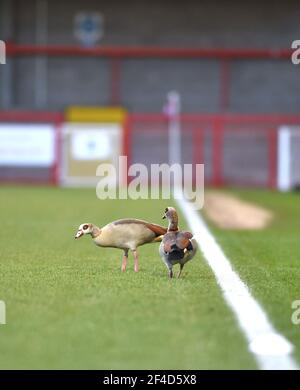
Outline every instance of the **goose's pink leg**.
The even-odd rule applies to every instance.
[[[123,273],[124,271],[125,273],[127,264],[128,256],[128,251],[124,251],[124,254],[122,262],[122,266],[121,269]]]
[[[136,250],[133,251],[134,259],[134,271],[137,272],[138,272],[139,268],[138,261],[138,255]]]

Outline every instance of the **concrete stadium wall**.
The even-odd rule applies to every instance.
[[[300,39],[299,19],[300,3],[295,0],[252,1],[180,0],[112,0],[108,1],[86,0],[52,0],[48,2],[47,44],[71,45],[78,44],[73,32],[74,15],[79,11],[99,11],[104,15],[105,33],[101,45],[139,45],[183,47],[254,48],[290,48],[292,40]],[[51,58],[46,61],[46,80],[37,77],[40,67],[38,59],[30,58],[9,59],[8,64],[0,67],[1,85],[1,108],[36,108],[61,109],[71,104],[109,104],[110,63],[109,59],[89,58]],[[182,94],[183,110],[187,112],[219,112],[219,62],[214,60],[129,59],[122,61],[121,103],[131,111],[161,111],[167,90],[176,89]],[[236,112],[298,112],[300,91],[300,68],[285,60],[272,61],[262,60],[238,60],[231,63],[231,87],[228,111]],[[36,16],[38,0],[0,0],[1,9],[0,18],[1,23],[0,38],[22,44],[38,44]],[[47,91],[43,99],[39,97],[42,90]]]

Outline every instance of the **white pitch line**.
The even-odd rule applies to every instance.
[[[236,315],[239,324],[247,339],[249,349],[255,357],[259,367],[264,370],[294,370],[299,368],[291,355],[294,346],[283,336],[276,331],[270,322],[266,314],[258,302],[254,299],[246,286],[234,270],[230,262],[217,242],[201,216],[183,196],[181,190],[176,190],[174,194],[175,199],[192,230],[202,252],[209,265],[213,271],[226,301]]]

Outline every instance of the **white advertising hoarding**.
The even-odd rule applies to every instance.
[[[0,124],[0,166],[39,166],[48,167],[53,164],[55,157],[55,129],[53,125],[43,124]]]
[[[71,148],[71,155],[74,160],[90,161],[95,160],[101,161],[114,159],[117,154],[119,156],[120,140],[122,129],[121,125],[114,123],[105,123],[101,124],[87,123],[68,123],[63,126],[63,134],[70,134]]]
[[[122,133],[123,129],[121,123],[65,123],[62,128],[63,142],[61,181],[62,185],[87,186],[95,186],[99,180],[96,174],[97,168],[100,164],[111,164],[118,169],[118,159],[122,152]]]
[[[111,137],[107,130],[98,131],[100,130],[86,130],[85,132],[79,131],[74,132],[72,136],[72,154],[75,160],[89,160],[106,159],[111,157],[112,152]]]

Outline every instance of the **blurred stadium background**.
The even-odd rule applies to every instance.
[[[7,64],[0,67],[1,86],[0,107],[0,181],[5,182],[39,182],[70,185],[92,184],[98,162],[115,159],[119,154],[126,154],[130,162],[155,163],[168,162],[168,117],[162,112],[167,93],[175,89],[181,96],[182,162],[205,162],[206,182],[213,185],[233,184],[274,188],[279,187],[288,188],[299,185],[297,142],[291,142],[291,133],[280,143],[280,129],[284,126],[289,129],[300,125],[299,104],[300,80],[298,76],[299,68],[291,62],[291,43],[297,38],[300,7],[297,1],[205,1],[157,1],[129,0],[95,1],[0,0],[0,38],[6,42]],[[280,149],[284,155],[290,153],[293,144],[293,175],[285,157],[281,162]]]
[[[90,221],[102,226],[115,219],[133,217],[161,223],[161,214],[165,207],[175,204],[173,199],[100,200],[95,196],[96,168],[100,162],[116,162],[120,155],[128,156],[128,163],[169,163],[170,130],[173,119],[166,97],[176,90],[180,98],[181,151],[177,153],[183,163],[204,163],[207,192],[203,215],[213,235],[228,257],[233,267],[265,311],[272,325],[294,345],[293,356],[300,362],[299,328],[291,320],[291,304],[299,299],[300,220],[299,193],[280,193],[300,186],[300,67],[291,63],[292,42],[300,38],[299,20],[300,4],[295,0],[251,1],[181,0],[84,0],[0,0],[0,39],[6,43],[6,64],[0,64],[0,206],[3,223],[0,239],[0,298],[7,306],[7,324],[0,327],[0,368],[52,368],[211,369],[262,368],[260,357],[249,352],[249,344],[201,251],[185,269],[182,279],[169,281],[155,244],[140,248],[141,272],[136,275],[130,265],[125,274],[120,272],[120,251],[108,248],[96,249],[88,238],[75,242],[74,235],[80,223]],[[253,206],[273,217],[270,224],[251,230],[246,226],[233,227],[234,213],[241,222],[253,219]],[[212,208],[207,195],[217,195],[215,214],[219,217],[225,209],[225,228],[208,218],[208,210]],[[190,229],[190,224],[178,208],[181,229]],[[232,199],[246,204],[248,212],[232,203]],[[224,200],[224,194],[231,196],[231,209]],[[256,317],[249,325],[256,328]]]

